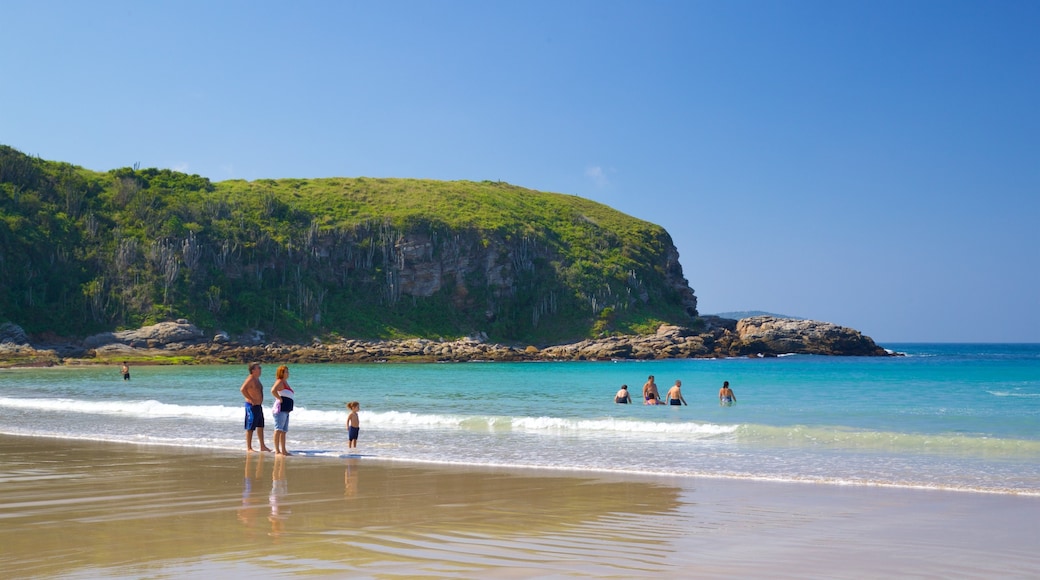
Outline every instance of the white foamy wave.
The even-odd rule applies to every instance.
[[[22,399],[0,398],[0,407],[11,409],[19,409],[74,413],[128,416],[147,418],[168,418],[187,417],[223,420],[241,417],[242,407],[231,407],[208,405],[180,405],[164,403],[155,400],[135,401],[90,401],[66,399]]]
[[[696,423],[692,422],[676,423],[623,420],[611,418],[595,419],[577,419],[546,417],[524,417],[512,419],[511,423],[514,428],[533,430],[569,431],[584,432],[599,432],[608,431],[622,433],[646,433],[677,434],[701,436],[712,436],[733,433],[739,428],[735,425],[719,425],[707,423]]]
[[[344,426],[348,415],[347,411],[331,411],[313,410],[303,406],[296,406],[291,413],[291,419],[294,424],[323,425],[335,425]],[[364,412],[359,416],[364,417]]]
[[[139,401],[99,401],[64,399],[24,399],[0,398],[0,407],[12,409],[119,416],[145,418],[191,418],[221,421],[242,419],[243,406],[197,405],[178,405],[151,400]],[[407,412],[372,412],[360,411],[361,420],[368,426],[393,427],[459,427],[463,422],[463,418],[452,416],[419,414]],[[293,423],[322,426],[345,424],[347,411],[312,410],[298,405],[291,413]],[[265,416],[270,417],[274,414],[270,405],[264,405]]]
[[[462,422],[462,418],[456,416],[444,415],[418,414],[419,413],[390,411],[377,413],[365,414],[358,413],[360,417],[368,423],[380,426],[409,427],[458,427]]]
[[[636,433],[709,437],[734,433],[738,430],[738,425],[722,425],[707,423],[684,422],[680,423],[628,420],[609,418],[595,419],[581,419],[544,416],[540,417],[488,415],[468,416],[414,413],[396,411],[382,412],[359,412],[361,423],[367,427],[402,429],[442,428],[486,431],[535,431],[587,433],[591,432]],[[336,424],[345,422],[346,412],[309,411],[298,408],[293,413],[294,420],[316,424]]]
[[[985,391],[993,396],[1002,397],[1031,398],[1040,398],[1040,393],[1026,393],[1003,391]]]
[[[440,427],[457,427],[463,422],[462,418],[451,416],[420,414],[408,412],[377,412],[361,410],[359,416],[361,424],[366,427],[405,428]],[[303,406],[296,406],[291,414],[292,422],[297,425],[305,424],[318,426],[345,425],[348,415],[346,410],[327,411],[323,410],[313,410]],[[269,408],[264,412],[270,412]]]
[[[484,415],[472,416],[429,414],[396,411],[380,412],[361,410],[359,416],[365,427],[396,429],[415,429],[442,428],[487,431],[536,431],[548,432],[652,434],[689,436],[705,438],[736,433],[740,425],[725,425],[708,423],[642,421],[611,418],[581,419],[544,416],[539,417]],[[144,418],[191,418],[217,422],[242,420],[242,406],[207,406],[170,404],[153,400],[139,401],[89,401],[65,399],[0,399],[0,407],[33,410],[133,417]],[[327,427],[344,425],[348,415],[345,410],[330,411],[309,409],[298,405],[291,414],[293,424],[299,426]],[[264,405],[265,415],[270,418],[274,413],[269,405]]]

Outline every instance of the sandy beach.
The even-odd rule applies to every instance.
[[[354,578],[399,577],[516,578],[544,577],[737,577],[838,578],[891,577],[1030,578],[1040,576],[1040,556],[1034,547],[1040,534],[1040,498],[869,487],[846,487],[714,479],[600,476],[578,473],[395,463],[372,457],[292,457],[0,435],[0,540],[4,577],[272,577],[304,574]]]

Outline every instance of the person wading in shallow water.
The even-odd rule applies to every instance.
[[[681,392],[681,380],[676,380],[674,385],[669,390],[667,394],[668,404],[674,406],[683,405],[687,405],[687,404]]]
[[[643,387],[643,391],[642,392],[645,404],[652,405],[663,404],[660,400],[660,395],[656,384],[654,375],[650,375]]]
[[[346,405],[350,412],[347,419],[346,426],[348,433],[348,449],[356,449],[359,432],[359,417],[358,412],[360,408],[360,405],[358,401],[351,401]]]
[[[249,375],[242,384],[240,391],[245,400],[245,436],[247,451],[253,453],[252,441],[254,429],[257,432],[261,451],[272,451],[265,445],[263,433],[264,421],[262,404],[263,400],[263,389],[259,379],[262,370],[260,364],[254,362],[249,365]]]
[[[733,404],[737,401],[734,393],[730,387],[728,381],[724,381],[723,385],[719,392],[719,397],[720,405],[728,406]]]
[[[631,398],[628,389],[627,385],[622,385],[618,392],[615,394],[614,402],[618,404],[627,404],[631,403]]]

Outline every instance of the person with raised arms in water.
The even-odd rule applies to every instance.
[[[720,405],[727,406],[733,405],[737,400],[734,393],[730,387],[728,381],[724,381],[723,385],[719,392],[719,397]]]
[[[272,451],[265,445],[263,433],[264,420],[262,405],[263,401],[263,389],[259,379],[262,369],[259,363],[253,362],[248,365],[249,375],[240,387],[240,391],[244,398],[245,416],[245,436],[247,452],[253,452],[252,440],[254,430],[257,431],[261,451]]]

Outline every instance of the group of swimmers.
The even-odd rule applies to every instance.
[[[681,391],[681,380],[676,380],[674,384],[666,394],[666,401],[661,398],[656,384],[654,375],[650,375],[643,387],[642,396],[646,405],[669,405],[674,406],[687,405]],[[719,392],[720,405],[729,406],[736,402],[736,397],[729,385],[728,381],[724,381],[723,385]],[[628,404],[632,402],[627,385],[622,385],[614,397],[614,402],[620,404]]]

